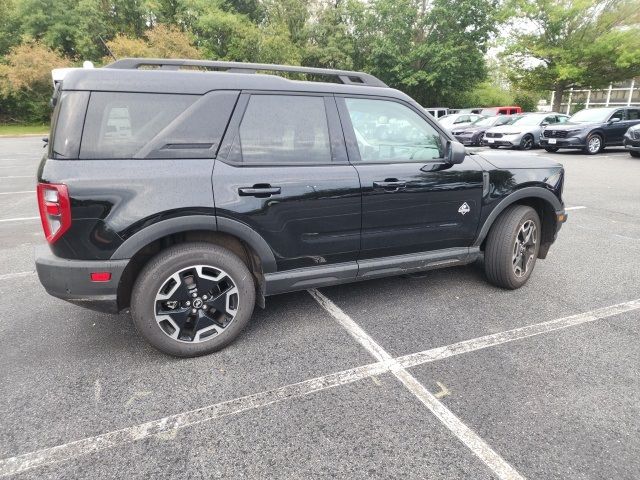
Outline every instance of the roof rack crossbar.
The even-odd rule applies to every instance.
[[[334,77],[343,84],[382,87],[388,86],[375,76],[361,72],[283,65],[201,60],[171,59],[131,58],[124,58],[105,66],[104,68],[123,69],[138,69],[142,67],[154,67],[164,70],[178,70],[182,67],[198,67],[213,70],[219,70],[234,73],[256,73],[260,71],[298,73]]]

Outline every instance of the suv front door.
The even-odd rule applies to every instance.
[[[357,269],[356,259],[360,244],[361,193],[357,171],[348,162],[334,97],[310,94],[243,93],[240,97],[215,164],[212,179],[217,218],[231,219],[247,225],[265,239],[273,251],[279,271],[345,262],[343,276],[355,277]]]
[[[624,134],[628,128],[626,120],[626,114],[625,109],[619,109],[610,115],[608,122],[602,126],[606,136],[605,145],[615,145],[622,144]],[[620,121],[611,121],[616,118]]]
[[[407,104],[388,98],[336,97],[347,144],[349,158],[357,169],[362,187],[362,234],[360,259],[367,259],[422,252],[455,247],[467,247],[472,245],[478,224],[481,205],[483,177],[481,168],[469,155],[462,164],[451,165],[444,161],[447,137],[418,112]]]

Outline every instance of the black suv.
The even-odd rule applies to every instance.
[[[36,263],[39,279],[50,294],[86,307],[115,312],[130,309],[136,329],[154,346],[173,355],[192,356],[211,352],[229,343],[247,323],[256,303],[264,308],[266,296],[297,290],[465,264],[484,256],[486,275],[492,283],[511,290],[522,286],[531,274],[537,258],[545,258],[566,215],[561,197],[565,175],[561,165],[541,158],[523,160],[516,155],[489,158],[469,154],[412,99],[368,74],[298,67],[185,60],[122,59],[102,69],[71,70],[56,87],[50,146],[38,169],[38,202],[48,246],[38,251]],[[331,82],[291,80],[280,75],[324,79]]]
[[[543,130],[539,144],[549,152],[555,152],[562,148],[581,149],[584,153],[592,155],[600,152],[607,146],[622,146],[625,133],[631,126],[640,124],[640,107],[614,107],[612,108],[597,108],[585,109],[577,112],[565,123],[548,127]]]

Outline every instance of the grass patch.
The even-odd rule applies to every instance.
[[[0,124],[0,136],[16,136],[30,134],[40,134],[45,135],[49,133],[49,124],[29,125],[4,125]]]

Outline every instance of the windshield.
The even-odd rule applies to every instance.
[[[526,115],[519,118],[514,121],[511,125],[519,125],[530,126],[539,125],[545,117],[537,115]]]
[[[497,116],[481,118],[472,123],[473,126],[488,127],[493,126],[497,126],[509,124],[515,119],[511,116],[505,115],[500,115],[502,116]]]
[[[569,121],[578,123],[601,122],[605,121],[613,111],[613,109],[585,109],[578,112],[571,117]]]
[[[439,118],[438,121],[442,124],[446,126],[449,126],[453,124],[457,117],[456,115],[446,115],[444,116]]]

